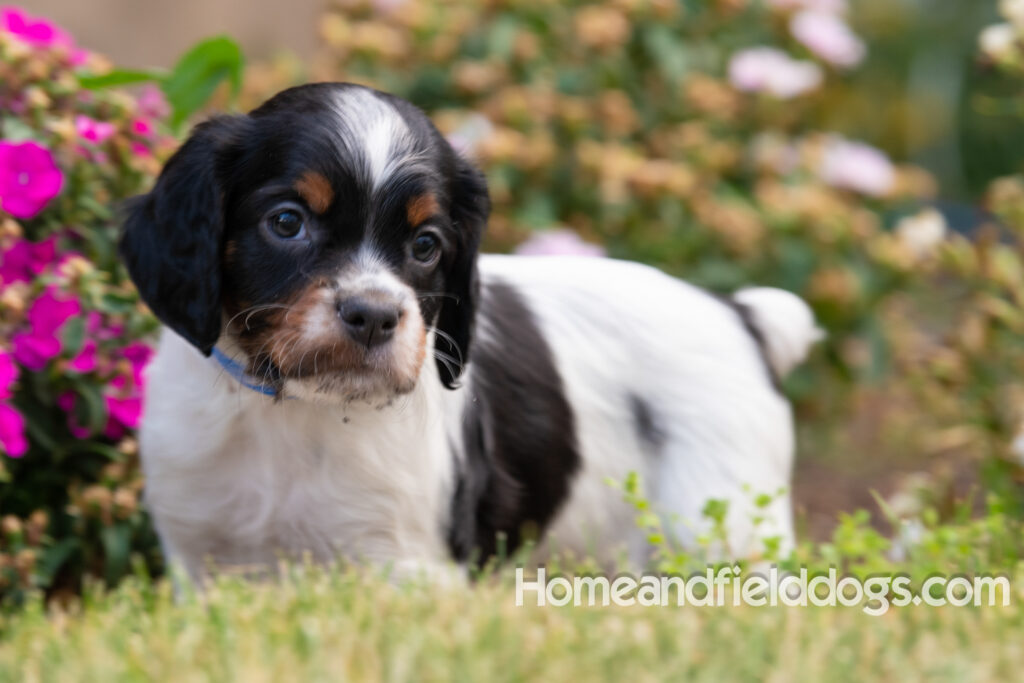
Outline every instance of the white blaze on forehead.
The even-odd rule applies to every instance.
[[[340,120],[341,143],[348,154],[361,160],[373,189],[379,188],[401,166],[415,160],[414,138],[405,121],[397,110],[370,90],[361,88],[348,88],[336,94],[335,109]]]

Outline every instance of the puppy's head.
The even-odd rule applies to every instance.
[[[252,374],[279,388],[288,382],[334,396],[376,398],[412,391],[427,356],[433,355],[443,384],[454,387],[468,354],[476,291],[475,257],[490,206],[483,176],[457,155],[420,110],[398,98],[351,84],[313,84],[284,91],[248,115],[219,117],[201,124],[166,165],[153,190],[131,204],[119,250],[142,297],[161,321],[208,356],[218,343],[236,353]]]

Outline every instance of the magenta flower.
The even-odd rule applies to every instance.
[[[30,326],[29,331],[14,335],[12,339],[15,358],[26,368],[36,371],[42,370],[50,360],[60,353],[62,347],[58,332],[65,322],[70,318],[81,313],[81,306],[77,299],[58,296],[57,292],[51,287],[35,300],[25,316]]]
[[[144,144],[137,141],[130,142],[130,148],[132,155],[144,159],[152,156],[151,150]]]
[[[114,124],[107,122],[98,121],[87,116],[81,115],[77,115],[74,120],[77,133],[83,139],[93,144],[100,144],[104,142],[115,134],[116,128]]]
[[[153,349],[149,346],[140,342],[134,342],[124,347],[121,351],[123,357],[127,359],[131,365],[133,376],[133,383],[140,392],[144,384],[144,378],[143,374],[154,353]]]
[[[67,33],[54,24],[44,19],[32,16],[16,7],[7,6],[0,8],[0,28],[10,33],[26,43],[33,45],[48,47],[53,46],[73,46],[73,41]]]
[[[51,199],[59,193],[63,183],[63,175],[48,150],[35,142],[14,143],[0,140],[0,209],[18,218],[28,219],[33,217],[41,211]]]
[[[133,119],[131,126],[133,132],[137,135],[144,137],[150,136],[154,131],[154,127],[151,121],[144,117]]]
[[[16,282],[30,282],[52,264],[56,256],[56,239],[52,237],[39,243],[34,243],[28,240],[20,240],[0,255],[0,280],[4,284],[10,284]]]
[[[838,15],[829,12],[806,10],[798,13],[791,18],[790,30],[795,39],[801,43],[819,57],[837,66],[850,68],[857,65],[865,58],[867,50],[863,42]]]
[[[28,444],[25,434],[25,421],[21,414],[12,406],[7,403],[0,402],[0,446],[10,458],[18,458],[24,455],[28,449]]]
[[[821,163],[820,174],[824,182],[835,187],[851,190],[865,195],[878,197],[886,195],[892,188],[895,181],[895,169],[892,163],[884,153],[868,145],[836,137],[827,142]]]
[[[23,42],[36,47],[49,48],[59,47],[65,49],[71,57],[72,63],[76,65],[84,63],[88,57],[88,53],[76,48],[74,41],[68,33],[53,23],[42,18],[35,17],[16,7],[7,6],[0,8],[0,29],[13,35]]]
[[[105,396],[106,405],[110,418],[117,426],[128,429],[133,429],[138,427],[141,421],[142,409],[141,387],[131,382],[126,377],[120,376],[114,378],[108,386],[113,390]],[[112,425],[108,423],[107,431],[112,433]]]
[[[557,255],[569,255],[595,257],[604,257],[606,253],[603,247],[585,242],[574,231],[566,229],[556,229],[538,232],[515,248],[515,253],[522,255],[540,256]]]
[[[76,356],[69,361],[67,367],[71,370],[80,373],[86,373],[91,372],[97,368],[97,346],[96,342],[90,339],[85,341],[82,348]]]
[[[729,65],[729,78],[732,85],[740,91],[766,93],[782,99],[789,99],[817,88],[823,81],[823,71],[816,63],[795,60],[783,51],[768,47],[756,47],[738,52],[732,58]]]
[[[9,353],[0,348],[0,399],[8,399],[12,397],[12,393],[11,388],[17,379],[19,372],[18,367]]]

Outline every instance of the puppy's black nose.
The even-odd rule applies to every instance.
[[[372,302],[362,299],[354,298],[339,302],[337,307],[338,313],[347,332],[352,339],[368,348],[380,345],[391,339],[398,324],[402,312],[398,306]]]

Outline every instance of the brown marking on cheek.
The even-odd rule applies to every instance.
[[[437,199],[435,195],[431,193],[426,193],[411,198],[407,204],[407,217],[409,225],[416,227],[432,217],[440,214],[440,207]]]
[[[329,208],[334,198],[334,193],[330,183],[322,174],[312,171],[305,171],[293,185],[296,191],[316,213],[323,214]]]
[[[234,240],[230,240],[226,242],[224,250],[224,257],[225,263],[230,264],[234,262],[237,254],[238,246]]]

